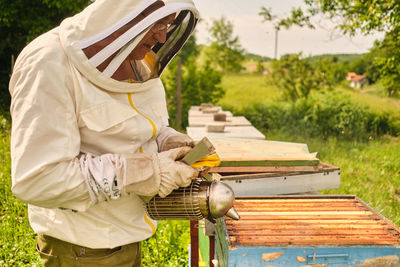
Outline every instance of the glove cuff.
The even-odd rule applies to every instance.
[[[158,147],[158,152],[166,151],[162,148],[164,148],[166,143],[167,143],[167,140],[170,136],[178,134],[178,132],[174,129],[170,127],[164,127],[157,136],[156,139],[156,140]]]
[[[187,135],[179,132],[175,130],[170,127],[165,127],[160,133],[158,136],[156,140],[158,145],[158,151],[161,152],[167,151],[171,149],[187,146],[193,147],[194,146],[194,142],[192,138],[191,138]]]

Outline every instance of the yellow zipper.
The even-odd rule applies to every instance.
[[[150,220],[147,216],[146,212],[144,215],[144,219],[147,224],[151,227],[152,231],[152,235],[154,235],[156,232],[156,228],[155,226]]]
[[[128,96],[129,102],[131,106],[134,110],[145,118],[149,121],[153,128],[152,138],[155,137],[157,130],[155,123],[148,117],[145,115],[134,106],[132,99],[132,94],[130,93],[128,93]]]
[[[133,103],[131,93],[128,93],[128,96],[129,102],[132,108],[138,113],[144,117],[149,121],[153,128],[152,138],[155,137],[157,130],[155,123],[148,117],[138,110]],[[154,235],[156,232],[156,228],[154,224],[150,220],[147,216],[146,212],[144,215],[144,219],[147,224],[151,227],[152,231],[152,235]],[[142,145],[139,149],[140,153],[143,153],[143,150]]]

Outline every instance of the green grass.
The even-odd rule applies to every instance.
[[[264,103],[273,101],[279,96],[279,92],[272,86],[267,86],[265,80],[265,76],[258,74],[228,74],[223,76],[222,83],[222,87],[226,89],[226,93],[224,97],[218,104],[239,109],[240,109],[252,103]]]
[[[367,89],[362,90],[356,89],[351,89],[353,90],[342,88],[337,88],[336,90],[345,94],[349,95],[351,100],[362,105],[368,106],[373,110],[383,112],[400,114],[400,99],[396,98],[383,97],[373,93],[375,92],[373,87],[368,87],[373,90],[371,92]]]

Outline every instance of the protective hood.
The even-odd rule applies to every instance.
[[[60,37],[61,43],[67,55],[76,69],[91,82],[99,87],[108,91],[121,93],[136,92],[146,90],[147,86],[142,85],[147,82],[158,78],[167,65],[180,49],[193,31],[199,16],[197,9],[192,0],[166,0],[162,1],[152,0],[97,0],[75,16],[64,20],[60,26]]]

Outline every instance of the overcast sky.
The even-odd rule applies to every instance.
[[[203,44],[207,43],[209,36],[207,32],[207,25],[213,19],[218,19],[224,16],[234,24],[234,35],[239,37],[241,45],[249,52],[270,57],[274,57],[274,31],[272,25],[267,23],[262,23],[262,19],[258,14],[263,6],[272,9],[273,14],[280,16],[288,15],[292,7],[298,7],[304,5],[302,0],[194,0],[196,5],[200,12],[203,22],[198,25],[196,34],[198,42]],[[280,30],[278,40],[278,55],[301,52],[306,55],[330,54],[343,53],[365,53],[372,47],[374,40],[382,38],[383,34],[375,34],[372,36],[366,36],[359,35],[353,38],[335,35],[329,29],[333,27],[329,22],[319,18],[317,19],[319,26],[314,30],[304,28],[294,27],[288,30]]]

